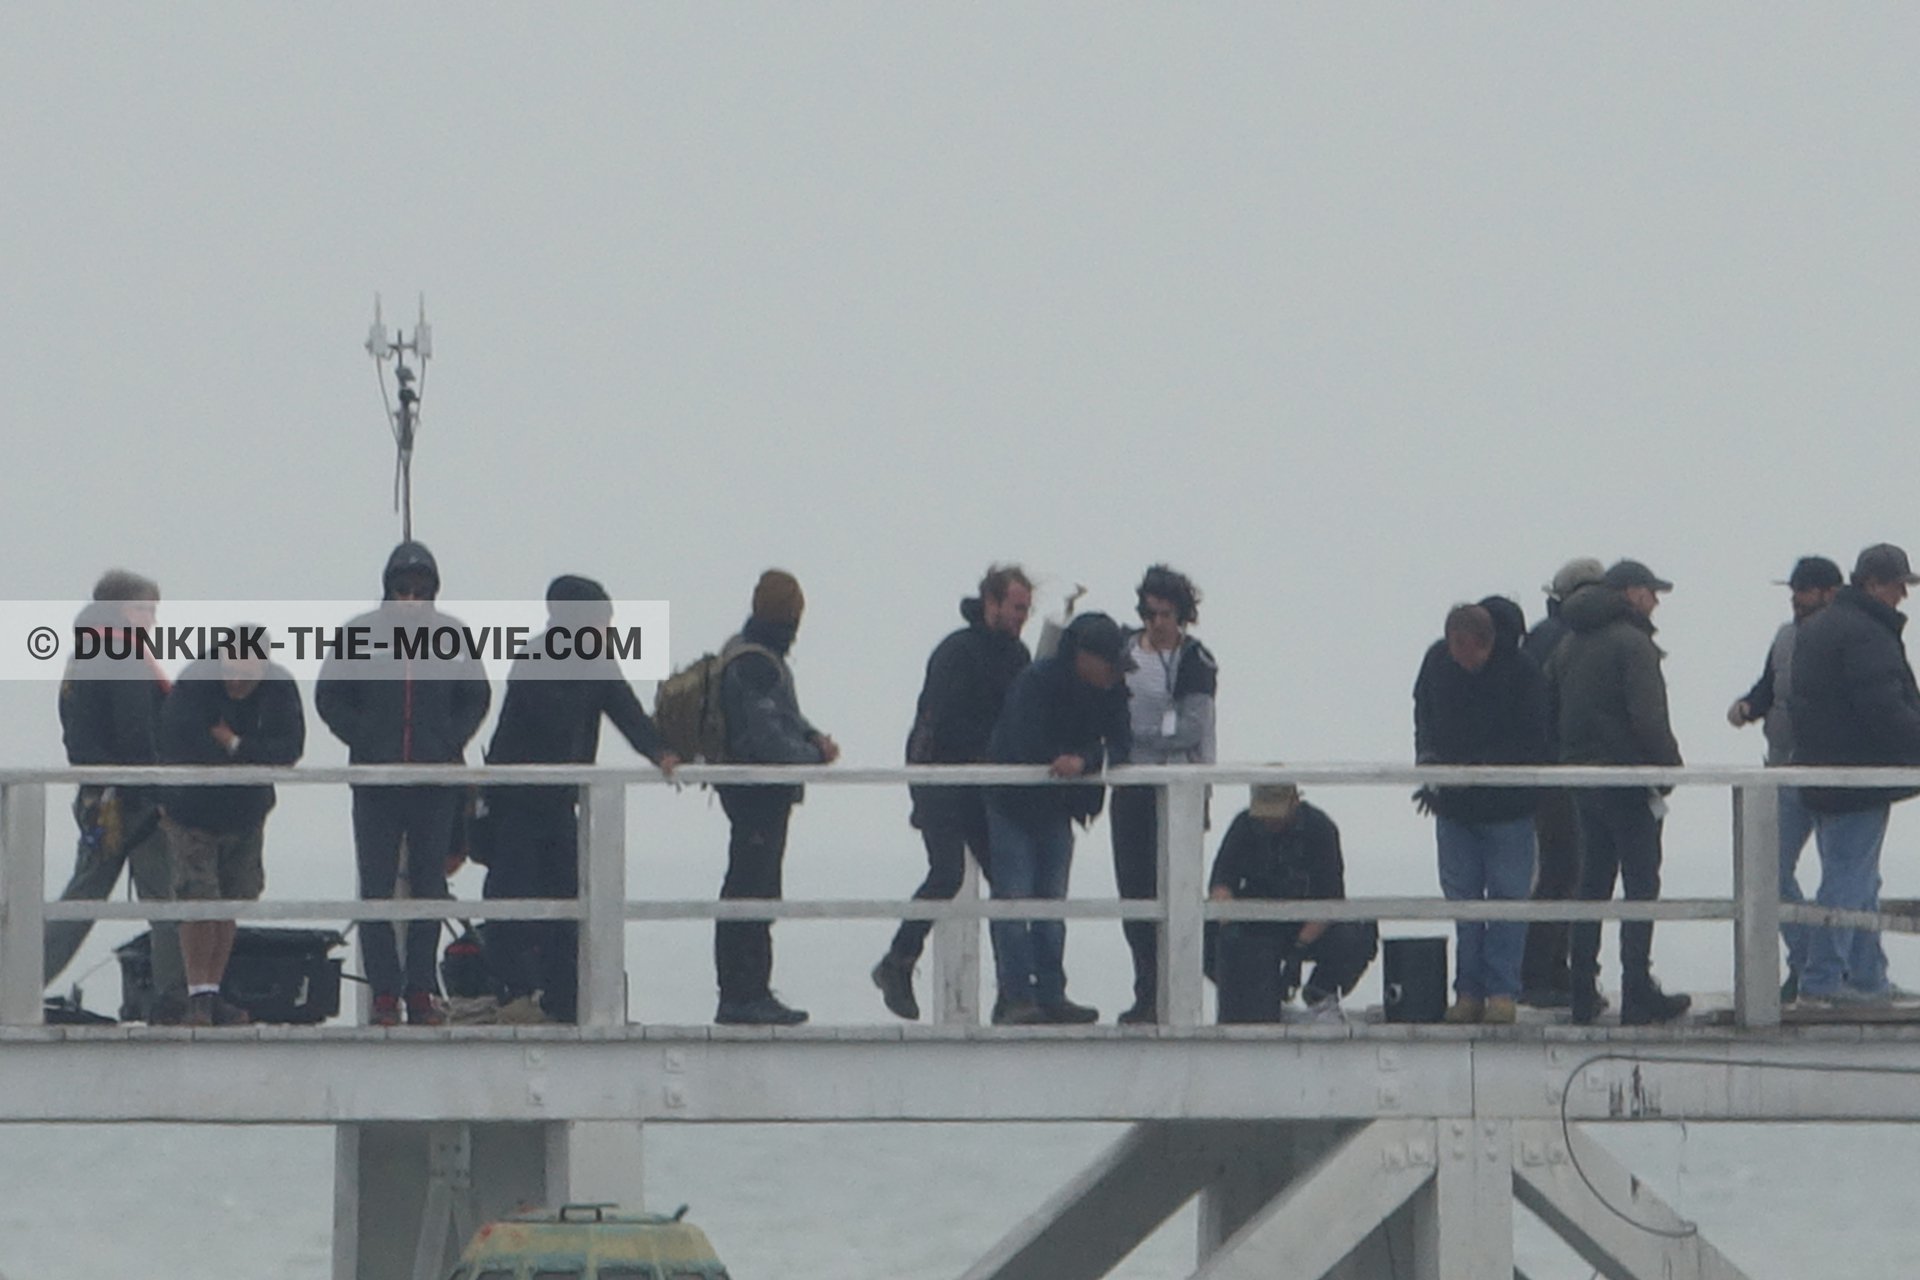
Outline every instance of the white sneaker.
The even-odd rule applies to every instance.
[[[1305,1024],[1316,1025],[1346,1024],[1346,1019],[1337,994],[1330,994],[1306,1003],[1299,1021]]]

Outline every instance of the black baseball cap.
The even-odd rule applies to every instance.
[[[1804,556],[1796,562],[1788,578],[1775,584],[1788,586],[1793,591],[1821,589],[1842,586],[1844,579],[1836,563],[1823,556]]]
[[[1063,640],[1073,653],[1085,652],[1109,662],[1120,672],[1132,670],[1134,665],[1127,651],[1125,636],[1118,624],[1107,614],[1095,611],[1078,615],[1068,625],[1063,634]]]
[[[1920,582],[1920,575],[1913,574],[1906,551],[1894,544],[1882,543],[1865,548],[1857,558],[1853,573],[1854,582],[1871,581],[1899,581],[1911,586]]]
[[[1636,586],[1649,588],[1656,592],[1664,592],[1673,590],[1673,584],[1659,577],[1644,563],[1630,559],[1622,559],[1607,569],[1603,580],[1607,586],[1623,589]]]

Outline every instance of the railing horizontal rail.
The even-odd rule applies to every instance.
[[[1592,901],[1462,901],[1430,898],[1394,897],[1329,900],[1250,900],[1207,902],[1203,915],[1213,920],[1296,922],[1312,920],[1509,920],[1532,921],[1613,920],[1732,920],[1736,906],[1731,898]],[[1164,914],[1154,900],[1085,899],[972,901],[839,899],[628,900],[623,914],[628,921],[747,919],[873,920],[1114,919],[1159,920]],[[573,899],[426,900],[148,901],[49,901],[44,914],[47,920],[269,920],[550,919],[581,919],[585,910]],[[1802,909],[1811,923],[1865,926],[1837,916],[1871,914]]]
[[[634,922],[741,920],[934,920],[940,1008],[962,1022],[976,1018],[978,921],[1007,919],[1146,920],[1160,926],[1160,1016],[1174,1027],[1196,1026],[1203,1013],[1202,927],[1208,921],[1578,921],[1601,920],[1733,921],[1737,1021],[1751,1029],[1778,1025],[1779,923],[1920,932],[1920,909],[1887,901],[1877,913],[1779,902],[1776,795],[1781,787],[1844,786],[1920,791],[1920,768],[1479,766],[1380,764],[1118,766],[1092,778],[1063,780],[1038,765],[845,766],[685,765],[669,779],[649,765],[148,766],[0,769],[5,821],[0,861],[0,1023],[32,1023],[40,1018],[39,962],[46,923],[81,920],[265,920],[322,922],[470,918],[579,921],[583,1022],[602,1026],[625,1017],[624,928]],[[229,786],[263,783],[287,786],[540,786],[579,788],[581,895],[576,899],[45,902],[44,870],[48,785]],[[653,900],[631,897],[626,873],[626,790],[635,786],[742,785],[1043,787],[1087,783],[1156,788],[1160,802],[1159,898],[1135,900],[977,900],[969,888],[959,900]],[[1652,901],[1462,901],[1433,897],[1355,898],[1337,901],[1207,901],[1205,789],[1273,781],[1320,787],[1730,788],[1733,796],[1733,896]]]
[[[0,785],[23,783],[122,785],[227,785],[269,783],[291,785],[729,784],[734,785],[816,783],[839,785],[1069,785],[1096,781],[1118,786],[1181,783],[1232,785],[1278,782],[1341,786],[1471,786],[1622,787],[1826,786],[1920,788],[1920,766],[1903,768],[1714,766],[1444,766],[1321,764],[1292,766],[1220,765],[1119,766],[1085,779],[1057,779],[1038,765],[929,765],[862,767],[831,765],[684,765],[669,779],[650,766],[510,765],[380,765],[273,767],[253,766],[99,766],[0,770]]]

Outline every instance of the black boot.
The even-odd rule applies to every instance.
[[[1621,1025],[1626,1026],[1641,1026],[1671,1022],[1683,1016],[1691,1007],[1691,996],[1681,993],[1669,994],[1662,992],[1657,982],[1649,977],[1623,986],[1621,1009]]]
[[[879,962],[872,971],[872,980],[881,992],[886,1008],[900,1018],[907,1020],[919,1020],[920,1011],[913,988],[913,962],[899,959],[890,953]]]
[[[1596,1020],[1602,1006],[1602,1002],[1595,984],[1590,981],[1583,983],[1576,980],[1570,998],[1571,1019],[1574,1024],[1583,1026],[1590,1025]]]

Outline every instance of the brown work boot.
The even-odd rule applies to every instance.
[[[1483,1024],[1494,1025],[1510,1025],[1515,1023],[1517,1019],[1516,1001],[1510,997],[1497,995],[1488,997],[1485,1001],[1481,1020]]]
[[[194,1027],[220,1027],[249,1025],[252,1021],[250,1013],[245,1009],[228,1001],[216,992],[203,992],[188,996],[186,1013],[182,1021],[183,1025]]]
[[[1477,1024],[1483,1021],[1485,1010],[1485,1003],[1480,997],[1468,996],[1458,996],[1453,1004],[1444,1011],[1443,1018],[1444,1023],[1460,1025]]]

